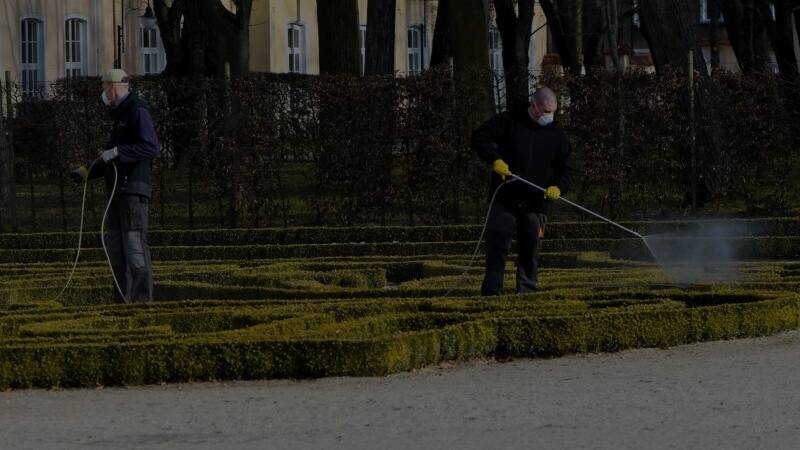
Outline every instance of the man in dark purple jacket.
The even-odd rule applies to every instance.
[[[150,180],[152,159],[160,154],[160,146],[152,119],[146,105],[135,93],[130,92],[128,75],[120,69],[114,69],[105,74],[102,79],[103,92],[102,101],[109,106],[114,125],[110,140],[90,170],[84,165],[69,173],[77,181],[104,177],[108,196],[114,189],[109,216],[109,230],[106,240],[112,267],[124,298],[119,293],[116,286],[112,287],[114,298],[119,302],[150,302],[153,298],[152,262],[147,239],[150,193]],[[115,168],[117,173],[117,182],[114,190]]]

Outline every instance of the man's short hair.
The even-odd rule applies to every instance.
[[[536,89],[532,96],[532,101],[538,105],[542,105],[548,102],[557,103],[557,96],[553,90],[545,86],[541,86]]]

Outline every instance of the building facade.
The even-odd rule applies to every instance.
[[[4,0],[0,5],[0,71],[10,71],[14,80],[25,85],[27,89],[68,76],[96,76],[119,60],[122,68],[132,74],[158,73],[166,66],[165,55],[155,22],[146,18],[147,0]],[[319,74],[319,63],[316,0],[254,0],[250,28],[250,66],[253,71],[263,72]],[[436,0],[397,0],[395,48],[395,68],[399,74],[415,74],[429,67],[436,11]],[[501,70],[501,45],[496,27],[489,26],[492,38],[491,59],[494,68]],[[367,23],[367,0],[359,0],[359,30],[363,62]],[[546,33],[536,33],[531,49],[545,49]],[[544,23],[544,17],[537,5],[536,27]],[[233,0],[222,0],[229,9],[234,10]],[[533,65],[542,62],[532,54]]]
[[[162,72],[167,62],[155,20],[147,11],[148,0],[1,0],[0,5],[0,72],[7,71],[26,95],[33,95],[55,80],[65,77],[95,76],[117,64],[131,74],[150,74]],[[319,74],[319,48],[317,28],[317,0],[254,0],[250,26],[250,66],[252,71],[263,72]],[[416,74],[429,66],[437,6],[437,0],[396,0],[395,71],[401,75]],[[532,38],[529,52],[531,72],[537,73],[544,67],[558,65],[558,59],[547,29],[545,15],[536,1]],[[627,66],[652,67],[646,44],[638,31],[637,17],[633,15],[621,37],[621,43],[629,50],[622,55]],[[488,34],[490,66],[495,74],[497,88],[502,89],[502,42],[490,7]],[[706,1],[699,0],[697,27],[707,60],[711,53],[707,43],[708,19]],[[723,68],[737,71],[736,59],[726,39],[723,25],[720,29],[720,63]],[[359,27],[362,61],[367,27],[367,0],[359,0]],[[231,10],[235,9],[233,0],[221,0]]]
[[[251,68],[255,71],[282,72],[319,73],[319,62],[316,5],[317,0],[254,0],[254,8],[251,23]],[[395,70],[400,74],[415,74],[429,67],[437,7],[437,0],[397,0],[395,16]],[[542,32],[534,35],[531,51],[532,69],[539,70],[546,46],[546,33]],[[494,21],[490,10],[490,52],[493,68],[501,68],[501,60],[498,56],[502,48]],[[362,62],[364,55],[364,44],[367,27],[367,0],[359,0],[359,21]],[[534,29],[545,23],[544,15],[537,2]]]
[[[254,0],[251,22],[251,45],[250,64],[253,71],[285,73],[296,73],[319,74],[319,41],[318,43],[316,0]],[[430,59],[430,50],[432,43],[436,4],[435,0],[397,0],[396,12],[395,59],[395,69],[401,73],[417,73],[428,66]],[[364,57],[364,45],[367,27],[367,0],[359,0],[359,31],[362,61]]]
[[[123,69],[133,74],[159,73],[165,65],[165,56],[154,20],[144,17],[147,5],[147,0],[3,0],[0,4],[0,72],[8,71],[24,95],[31,96],[44,91],[48,83],[65,77],[96,76],[115,65],[118,58]]]

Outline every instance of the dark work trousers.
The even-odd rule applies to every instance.
[[[117,196],[113,201],[109,212],[108,225],[109,229],[106,240],[112,267],[120,287],[128,303],[138,303],[151,302],[153,298],[153,281],[151,256],[147,240],[147,236],[149,209],[149,199],[143,196],[122,194]],[[112,284],[113,295],[116,301],[122,303],[123,301],[116,287]]]
[[[521,293],[536,291],[538,283],[538,261],[540,246],[540,226],[543,230],[547,217],[543,214],[495,203],[489,216],[486,234],[486,245],[487,249],[485,274],[480,293],[485,296],[494,296],[503,294],[504,273],[514,232],[516,230],[518,252],[516,278],[516,292]]]

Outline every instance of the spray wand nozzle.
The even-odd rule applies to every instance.
[[[643,240],[645,240],[641,234],[607,218],[569,200],[562,196],[558,199],[578,209],[617,227]],[[546,189],[512,173],[510,176],[513,181],[520,181],[545,193]]]

